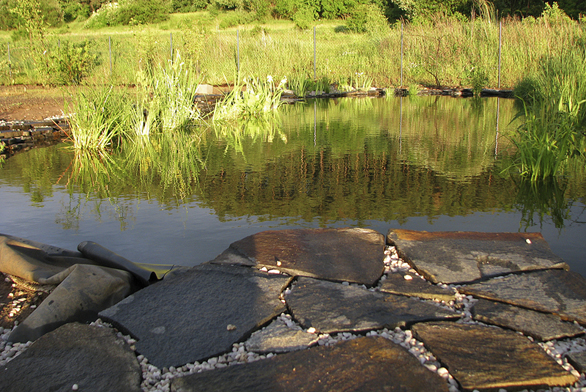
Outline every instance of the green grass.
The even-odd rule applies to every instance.
[[[568,50],[559,55],[544,57],[537,71],[529,75],[517,85],[515,91],[520,103],[520,117],[524,117],[524,122],[511,137],[517,148],[515,165],[523,176],[533,181],[540,181],[563,173],[573,161],[586,162],[586,42],[579,41],[573,44],[572,50]]]
[[[204,83],[212,84],[235,83],[239,51],[240,74],[261,78],[271,75],[287,76],[290,81],[314,79],[314,45],[312,29],[300,31],[291,21],[269,20],[265,23],[219,29],[223,19],[229,17],[231,13],[221,13],[213,17],[207,11],[190,14],[174,14],[169,21],[150,26],[105,28],[97,30],[83,29],[83,22],[75,22],[51,33],[48,50],[55,50],[60,39],[73,42],[94,41],[93,50],[99,54],[100,64],[84,82],[88,84],[98,84],[105,80],[114,85],[136,84],[137,72],[147,66],[163,64],[171,58],[171,35],[174,50],[179,50],[185,62],[194,68]],[[498,69],[499,25],[489,19],[478,18],[473,22],[442,21],[439,17],[432,25],[406,25],[404,32],[404,85],[482,87],[498,87]],[[356,34],[344,29],[344,20],[316,21],[316,80],[329,80],[332,84],[365,88],[369,86],[384,87],[398,86],[400,82],[401,36],[400,26],[394,26],[374,34]],[[504,20],[502,27],[503,32],[501,86],[511,88],[527,75],[537,71],[543,56],[560,54],[578,40],[584,38],[584,28],[579,22],[568,20],[553,24],[542,18],[522,20]],[[11,61],[13,77],[9,79],[7,52],[0,60],[0,82],[5,84],[16,83],[48,83],[47,76],[36,71],[29,54],[29,45],[26,41],[11,42]],[[6,48],[11,36],[4,31],[0,36],[0,47]],[[110,69],[109,37],[112,43],[112,69]]]

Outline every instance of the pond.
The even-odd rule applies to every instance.
[[[323,227],[368,227],[385,234],[391,228],[436,231],[541,232],[554,251],[575,270],[586,276],[586,178],[583,167],[555,182],[534,186],[508,174],[512,145],[505,136],[515,125],[514,101],[493,98],[479,100],[438,97],[386,98],[315,100],[281,107],[279,119],[269,126],[248,126],[243,133],[194,129],[193,134],[176,139],[154,137],[132,151],[116,155],[76,155],[67,144],[33,150],[9,158],[0,170],[1,232],[71,249],[84,240],[94,241],[135,262],[192,266],[213,259],[234,241],[263,230]]]

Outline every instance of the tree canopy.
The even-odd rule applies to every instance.
[[[247,12],[260,19],[270,15],[276,18],[295,20],[298,24],[304,20],[329,19],[347,19],[362,13],[371,13],[374,8],[380,15],[384,15],[391,23],[401,19],[424,23],[439,14],[463,20],[475,14],[481,14],[489,8],[497,17],[513,16],[520,17],[539,16],[549,7],[555,7],[554,2],[542,0],[455,0],[120,0],[116,2],[105,0],[0,0],[0,29],[7,30],[21,29],[27,23],[21,11],[27,7],[36,7],[42,17],[42,23],[48,26],[57,26],[76,20],[83,20],[99,15],[101,9],[116,10],[101,22],[93,24],[95,28],[105,25],[145,24],[165,20],[169,13],[184,12],[192,12],[206,9],[211,11],[236,10]],[[557,7],[570,17],[576,19],[586,14],[586,3],[582,0],[557,0]]]

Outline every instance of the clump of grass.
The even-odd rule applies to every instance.
[[[137,78],[140,89],[137,95],[137,99],[132,111],[132,136],[147,136],[154,132],[173,132],[187,128],[201,117],[199,111],[195,105],[195,97],[198,83],[193,71],[182,62],[178,51],[174,61],[169,60],[165,66],[159,66],[150,72],[139,71]]]
[[[239,80],[233,87],[232,91],[222,100],[216,106],[213,113],[213,119],[214,123],[238,122],[244,120],[248,120],[252,118],[259,118],[273,115],[281,104],[281,96],[287,81],[286,77],[275,87],[272,76],[268,76],[266,81],[252,77]]]
[[[78,92],[74,99],[70,116],[70,138],[73,142],[74,149],[103,150],[115,147],[119,142],[128,125],[128,102],[127,97],[110,86],[93,88]]]
[[[570,161],[577,159],[583,162],[586,158],[586,88],[586,45],[583,45],[559,56],[544,59],[538,72],[521,81],[515,91],[519,100],[523,105],[519,115],[524,118],[524,124],[518,128],[512,139],[517,148],[516,163],[522,175],[536,181],[562,173]]]

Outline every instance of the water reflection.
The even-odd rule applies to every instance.
[[[177,255],[197,244],[202,260],[171,261],[178,264],[191,265],[210,259],[227,247],[230,242],[267,227],[368,226],[384,232],[393,226],[418,229],[495,231],[557,229],[561,239],[586,231],[579,215],[586,203],[585,169],[576,168],[575,173],[554,183],[530,184],[502,172],[508,165],[510,144],[501,135],[515,125],[510,123],[514,115],[513,101],[504,100],[467,100],[442,97],[409,97],[382,99],[344,99],[311,101],[282,107],[278,121],[249,123],[239,128],[195,129],[188,133],[153,136],[127,147],[119,154],[78,154],[62,146],[31,151],[9,159],[0,173],[0,192],[9,205],[17,186],[29,201],[10,204],[21,218],[8,216],[3,227],[4,232],[68,247],[41,234],[50,227],[53,236],[84,235],[80,240],[98,240],[122,254],[115,241],[135,253],[138,242],[145,247],[139,262],[165,262],[152,247]],[[578,253],[586,252],[586,245],[580,243]],[[55,211],[44,217],[38,210]],[[441,223],[455,219],[458,226]],[[500,215],[493,228],[488,222]]]

